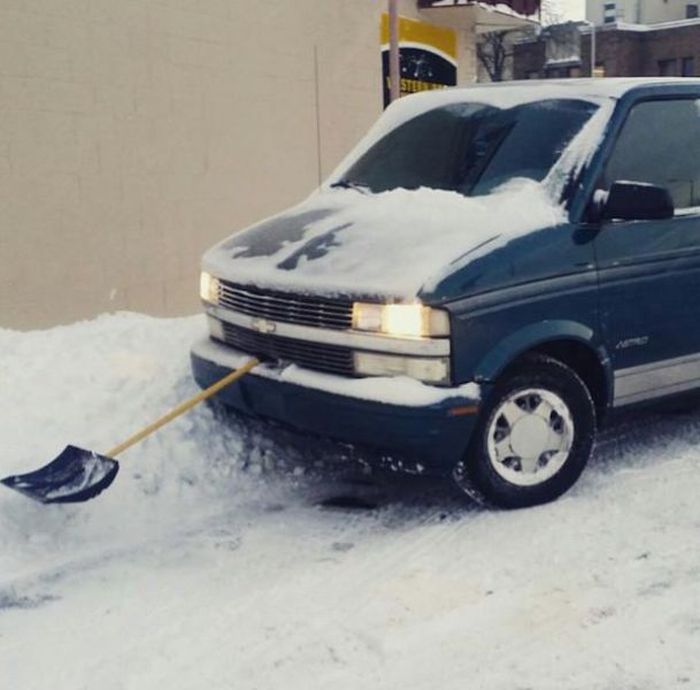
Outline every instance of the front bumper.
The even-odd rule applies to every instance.
[[[262,363],[249,375],[218,393],[217,398],[225,404],[245,414],[282,423],[298,431],[373,449],[390,456],[400,458],[431,473],[447,474],[465,454],[475,424],[479,401],[479,388],[474,383],[454,388],[437,388],[404,378],[375,378],[353,379],[310,371],[292,365],[282,368]],[[193,346],[191,356],[194,378],[201,387],[207,387],[247,361],[248,356],[206,337]]]

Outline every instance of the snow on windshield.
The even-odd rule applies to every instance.
[[[556,199],[560,198],[567,181],[576,178],[583,169],[590,164],[592,158],[603,139],[606,129],[615,106],[615,100],[604,101],[596,112],[572,140],[548,176],[543,183],[552,198]]]
[[[359,184],[376,193],[398,188],[415,189],[422,186],[459,192],[467,196],[484,195],[511,179],[521,177],[539,181],[545,178],[565,148],[597,109],[597,105],[579,99],[546,99],[503,109],[472,102],[464,102],[434,108],[397,126],[362,154],[332,187]]]
[[[600,105],[612,102],[612,97],[620,87],[616,84],[610,86],[610,95],[601,95],[606,89],[597,82],[595,90],[590,93],[573,80],[569,85],[558,82],[536,84],[490,85],[468,88],[456,88],[415,94],[398,100],[388,107],[382,115],[355,147],[341,162],[329,177],[325,187],[338,180],[349,167],[354,164],[362,154],[392,130],[404,123],[432,109],[444,106],[469,102],[505,109],[548,99],[576,99]]]

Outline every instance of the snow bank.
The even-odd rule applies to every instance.
[[[299,228],[303,232],[289,233],[291,239],[279,242],[279,247],[273,254],[250,252],[251,247],[266,230],[258,226],[225,241],[205,254],[203,268],[218,276],[240,283],[292,291],[311,291],[328,295],[357,294],[388,299],[412,300],[422,287],[454,260],[496,236],[503,236],[504,240],[564,221],[564,211],[554,204],[541,184],[528,179],[515,179],[486,196],[466,197],[455,192],[423,188],[416,190],[398,189],[378,194],[363,194],[353,190],[333,190],[312,198],[290,212],[290,231],[295,217],[309,211],[329,211],[326,215]]]
[[[648,690],[700,687],[700,553],[697,548],[700,519],[700,416],[643,415],[604,433],[592,462],[572,491],[554,503],[523,511],[480,512],[428,484],[355,487],[356,495],[380,502],[376,511],[319,510],[317,488],[273,481],[273,475],[256,478],[237,469],[249,457],[255,468],[275,449],[236,426],[219,422],[202,406],[123,456],[123,469],[110,491],[83,506],[39,506],[0,487],[0,686],[21,690],[139,690],[322,689],[501,690]],[[188,372],[187,347],[205,331],[202,318],[163,320],[123,314],[41,333],[0,332],[0,474],[34,467],[62,448],[67,439],[102,450],[195,389]]]
[[[58,454],[69,443],[102,453],[198,390],[189,373],[189,349],[192,342],[207,331],[203,316],[180,319],[158,319],[132,314],[118,314],[66,327],[27,333],[0,330],[0,438],[3,451],[0,461],[0,476],[37,469]],[[166,533],[190,528],[211,513],[274,496],[274,487],[268,485],[261,494],[253,477],[238,473],[241,463],[257,462],[267,445],[232,421],[216,420],[211,409],[202,405],[120,456],[121,468],[113,486],[96,500],[79,506],[42,506],[0,486],[0,573],[19,573],[95,550],[127,548]]]

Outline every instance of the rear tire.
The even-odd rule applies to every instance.
[[[483,407],[465,459],[455,467],[454,478],[459,487],[472,498],[480,502],[503,508],[522,508],[552,501],[569,489],[577,480],[589,459],[595,438],[596,418],[594,402],[585,384],[573,370],[559,361],[544,355],[529,355],[507,372],[496,384]]]

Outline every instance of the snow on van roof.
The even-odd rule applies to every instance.
[[[443,99],[450,102],[474,96],[478,102],[487,102],[495,106],[508,107],[512,104],[526,103],[545,98],[619,98],[633,89],[649,86],[675,85],[679,84],[700,85],[700,78],[673,77],[620,77],[616,78],[548,79],[490,83],[481,83],[426,92],[416,95],[420,98],[434,99],[437,104]],[[410,99],[399,99],[395,105],[404,104]]]
[[[390,106],[385,113],[389,114],[392,110],[402,120],[429,109],[453,103],[471,101],[503,108],[508,108],[545,99],[579,99],[599,102],[606,99],[616,99],[635,89],[652,86],[689,85],[700,86],[700,78],[638,77],[640,78],[626,78],[539,80],[476,84],[424,92],[400,99]]]

